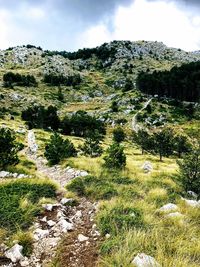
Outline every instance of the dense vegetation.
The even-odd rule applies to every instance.
[[[16,142],[16,138],[15,136],[9,129],[1,128],[0,131],[0,170],[6,167],[6,166],[18,163],[19,159],[17,155],[18,150],[19,152],[20,147],[19,143]]]
[[[137,80],[137,84],[139,89],[143,92],[152,95],[164,96],[173,98],[178,100],[185,101],[198,102],[200,98],[200,84],[199,80],[200,74],[200,62],[185,64],[180,67],[174,67],[169,71],[154,71],[152,74],[148,73],[140,73]]]
[[[37,86],[37,82],[34,76],[32,75],[22,75],[18,73],[8,72],[6,73],[5,73],[3,77],[4,85],[6,87],[13,87],[14,85],[23,86],[28,86],[26,87],[33,86]]]
[[[73,75],[67,76],[52,74],[45,74],[44,78],[44,82],[52,86],[57,86],[61,85],[70,86],[75,86],[80,84],[82,79],[81,78],[79,74],[75,74]]]
[[[54,130],[56,130],[58,129],[60,124],[60,120],[57,114],[57,108],[53,106],[50,106],[46,108],[44,106],[36,105],[34,106],[28,107],[28,108],[22,111],[22,116],[21,114],[22,119],[26,121],[30,129],[33,128],[39,128],[48,129],[49,127]]]

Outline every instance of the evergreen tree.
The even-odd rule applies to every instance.
[[[49,143],[46,145],[45,150],[45,154],[44,154],[48,161],[50,165],[58,164],[60,161],[66,158],[71,157],[76,155],[76,150],[73,144],[68,139],[64,140],[59,134],[55,133],[51,136]]]
[[[170,128],[166,128],[154,133],[151,138],[152,138],[151,145],[152,143],[150,150],[155,153],[158,154],[159,154],[160,160],[161,162],[163,157],[164,156],[168,156],[173,154],[174,144],[174,134],[172,129]]]
[[[17,157],[17,153],[19,150],[19,144],[14,140],[16,139],[15,137],[9,129],[1,128],[0,131],[0,169],[5,168],[6,166],[15,164],[19,162],[18,155]]]
[[[122,146],[116,143],[114,143],[107,149],[106,154],[104,158],[105,163],[105,167],[113,169],[121,169],[125,167],[126,163],[126,156],[124,152],[124,150]]]

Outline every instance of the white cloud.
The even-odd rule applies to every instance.
[[[8,28],[10,17],[10,15],[8,11],[4,10],[0,10],[0,30],[1,42],[0,40],[1,44],[1,48],[6,49],[4,48],[8,48],[9,44],[8,32]]]
[[[200,16],[192,14],[193,16],[185,10],[181,9],[175,3],[162,1],[150,2],[146,0],[137,0],[129,7],[119,7],[115,14],[113,21],[114,28],[113,32],[109,32],[106,23],[91,27],[84,33],[82,35],[81,41],[83,46],[94,46],[109,40],[133,40],[131,41],[140,40],[151,40],[162,41],[169,46],[181,48],[187,50],[187,51],[200,49],[199,47],[200,37]]]
[[[24,12],[26,15],[28,17],[35,20],[39,20],[45,18],[46,15],[43,9],[38,7],[33,7],[29,8],[26,12]]]

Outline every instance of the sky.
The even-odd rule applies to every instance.
[[[168,46],[182,49],[188,51],[200,50],[200,0],[0,0],[0,49],[4,49],[18,45],[31,44],[42,47],[44,49],[74,51],[80,48],[87,47],[94,47],[113,40],[126,40],[135,41],[139,40],[156,41],[160,41]]]

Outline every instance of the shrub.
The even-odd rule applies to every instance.
[[[51,136],[50,141],[46,146],[45,149],[45,154],[44,154],[48,161],[50,165],[53,165],[58,163],[65,158],[66,158],[77,155],[76,154],[76,150],[73,144],[68,139],[64,140],[59,134],[56,133]]]
[[[15,137],[9,129],[1,128],[0,131],[0,169],[6,167],[6,166],[15,164],[19,162],[18,155],[17,157],[17,153],[19,150],[19,144],[15,141]]]
[[[126,136],[123,129],[120,127],[116,128],[113,130],[113,141],[117,143],[121,143],[123,140],[124,142],[124,140]]]
[[[180,176],[181,182],[186,192],[187,191],[193,191],[199,195],[200,197],[200,147],[198,148],[194,148],[192,152],[186,155],[185,156],[183,160],[179,160],[178,163],[180,170]]]
[[[106,154],[105,158],[104,156],[105,163],[105,167],[109,168],[113,168],[122,169],[126,164],[126,154],[125,156],[123,147],[116,143],[114,143],[107,149]]]

